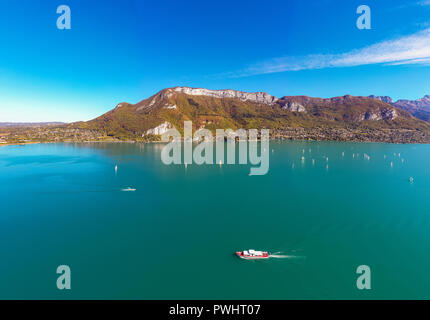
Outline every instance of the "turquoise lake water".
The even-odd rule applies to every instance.
[[[164,165],[160,159],[162,144],[101,143],[87,144],[39,144],[0,147],[0,299],[320,299],[430,299],[430,209],[430,145],[406,145],[362,143],[316,142],[276,142],[270,141],[270,170],[265,176],[249,176],[249,165],[200,165]],[[232,253],[245,249],[267,250],[289,256],[265,261],[246,261],[236,258]],[[356,267],[367,264],[371,269],[371,290],[358,290],[356,286]],[[59,265],[70,265],[72,290],[58,291],[56,270]],[[121,192],[126,187],[136,188],[136,192]]]

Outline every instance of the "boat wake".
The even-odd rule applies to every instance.
[[[282,254],[282,252],[276,252],[272,254],[269,254],[269,258],[287,259],[294,259],[303,258],[303,256],[290,255]]]
[[[288,255],[271,254],[270,254],[269,253],[269,258],[278,258],[282,259],[295,258],[299,258],[298,256]]]

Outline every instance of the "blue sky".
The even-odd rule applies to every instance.
[[[188,0],[175,1],[123,0],[0,0],[0,121],[74,121],[91,119],[113,108],[117,103],[125,101],[135,103],[167,87],[184,86],[251,91],[264,91],[276,96],[301,95],[328,97],[348,94],[357,95],[389,95],[395,98],[416,99],[430,93],[430,0],[368,0],[364,1],[332,0],[306,1],[267,0],[263,1],[243,0],[216,1]],[[60,30],[56,28],[57,7],[64,4],[71,8],[72,30]],[[371,9],[371,30],[359,30],[356,26],[357,6],[367,4]]]

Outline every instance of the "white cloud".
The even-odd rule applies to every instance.
[[[243,70],[229,74],[233,77],[240,77],[261,74],[276,73],[278,72],[341,67],[347,67],[364,65],[379,64],[397,65],[406,64],[430,64],[430,27],[414,34],[393,40],[384,41],[362,48],[339,54],[314,54],[298,57],[293,57],[289,56],[277,58],[253,65]]]
[[[425,6],[430,5],[430,0],[424,0],[417,3],[420,5]]]
[[[430,58],[420,58],[418,59],[412,59],[403,61],[388,63],[388,65],[395,65],[412,64],[416,64],[429,65],[430,63]]]

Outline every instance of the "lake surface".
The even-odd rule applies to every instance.
[[[0,147],[0,299],[294,299],[395,299],[430,298],[430,165],[430,146],[364,143],[308,142],[270,142],[270,170],[266,176],[249,176],[249,165],[164,165],[160,159],[162,144],[101,143],[87,144],[42,144]],[[232,253],[245,249],[266,250],[288,256],[264,261],[247,261],[236,258]],[[71,267],[72,290],[58,291],[56,270],[58,265],[67,265]],[[356,269],[360,264],[371,267],[372,290],[358,290]],[[126,187],[136,188],[136,192],[121,192]]]

